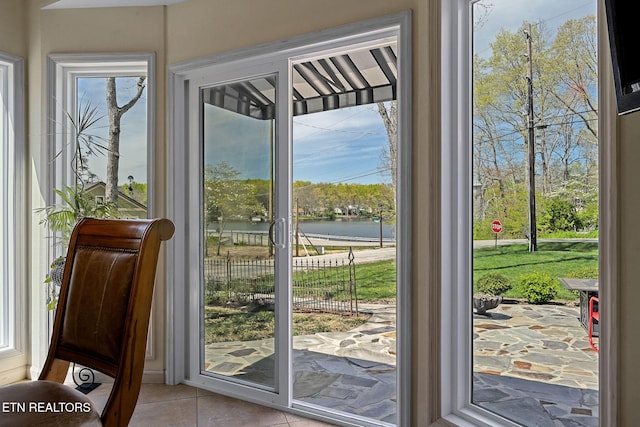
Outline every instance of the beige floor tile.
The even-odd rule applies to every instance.
[[[197,389],[193,387],[182,384],[175,385],[157,384],[143,384],[140,393],[138,400],[138,404],[167,401],[170,400],[179,400],[193,398],[197,397]]]
[[[285,414],[277,410],[219,395],[214,395],[198,397],[198,427],[262,427],[287,426],[288,424]]]
[[[217,395],[217,393],[211,392],[211,391],[199,388],[197,388],[197,395],[198,397],[202,396],[206,396]]]
[[[335,424],[331,424],[324,422],[320,421],[306,418],[293,414],[286,413],[286,418],[288,422],[289,426],[302,427],[325,427],[332,426]]]
[[[319,427],[334,426],[333,424],[329,424],[315,420],[307,419],[301,419],[303,420],[290,422],[288,424],[289,427]]]
[[[113,383],[109,383],[107,384],[102,384],[92,391],[87,395],[92,401],[96,407],[97,411],[101,413],[106,403],[112,388]]]
[[[173,386],[158,384],[143,384],[141,390],[135,410],[130,423],[129,427],[222,427],[326,427],[334,425],[300,416],[283,412],[270,408],[220,395],[206,390],[184,385]],[[113,383],[100,385],[88,395],[92,400],[100,413],[106,403]]]
[[[128,427],[193,427],[197,425],[197,416],[196,397],[188,399],[174,400],[139,404],[137,405]]]

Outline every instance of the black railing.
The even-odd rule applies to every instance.
[[[292,303],[295,311],[318,311],[354,315],[358,315],[358,307],[355,264],[353,251],[351,249],[347,259],[315,259],[311,257],[293,259]],[[274,259],[250,259],[234,258],[228,255],[224,257],[208,258],[204,260],[204,277],[205,281],[204,294],[206,304],[214,305],[259,303],[260,304],[272,304],[275,300]]]

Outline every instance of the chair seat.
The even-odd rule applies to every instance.
[[[102,426],[100,415],[89,398],[82,393],[68,386],[54,382],[41,380],[15,384],[5,387],[0,387],[0,402],[3,402],[3,412],[0,418],[0,425],[4,427],[42,427],[46,426],[57,427],[71,427],[80,426],[85,427]]]
[[[596,320],[599,321],[599,312],[592,312],[591,317]]]

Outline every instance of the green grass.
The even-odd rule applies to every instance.
[[[396,299],[396,269],[395,260],[387,260],[370,263],[356,264],[357,295],[359,301],[370,301]]]
[[[499,273],[513,280],[514,287],[504,295],[515,298],[521,297],[517,289],[518,279],[521,274],[537,271],[550,273],[554,278],[565,277],[571,277],[575,272],[589,270],[597,271],[598,261],[598,245],[594,242],[546,242],[538,244],[538,252],[529,253],[527,245],[510,245],[486,248],[478,248],[473,250],[473,279],[475,284],[478,278],[487,273]],[[558,284],[559,293],[556,299],[563,299],[568,300],[577,299],[577,295]]]
[[[598,245],[594,242],[544,242],[538,244],[538,252],[529,253],[527,245],[512,245],[473,249],[473,277],[475,283],[480,276],[490,272],[503,274],[513,281],[514,287],[504,296],[514,298],[521,298],[517,288],[519,275],[536,271],[549,273],[554,277],[584,277],[598,271]],[[274,324],[274,316],[272,311],[247,312],[240,309],[224,307],[207,307],[205,315],[205,342],[239,341],[263,339],[273,336]],[[394,259],[372,263],[356,264],[356,271],[358,299],[362,302],[388,300],[396,300],[396,267]],[[324,314],[306,313],[295,313],[293,322],[294,336],[326,331],[344,331],[352,329],[366,321],[366,317],[355,318]],[[559,284],[559,293],[556,300],[576,300],[577,296]]]
[[[533,253],[528,252],[528,245],[511,245],[473,249],[473,277],[474,285],[480,276],[490,272],[502,274],[511,279],[514,287],[504,296],[514,298],[522,298],[517,286],[519,278],[522,274],[537,271],[550,273],[554,278],[565,277],[585,277],[583,272],[597,272],[598,264],[598,244],[594,242],[540,242],[538,246],[538,251]],[[358,299],[364,301],[396,299],[396,269],[394,260],[370,263],[356,264],[356,271]],[[558,283],[558,300],[577,300],[577,295]]]

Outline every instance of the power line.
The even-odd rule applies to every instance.
[[[370,135],[382,135],[386,133],[382,132],[372,132],[352,130],[335,129],[322,127],[294,121],[294,125],[299,125],[324,131],[328,131],[335,132],[355,134]]]
[[[519,134],[529,129],[525,127],[523,128],[519,128],[507,133],[498,135],[491,139],[481,139],[476,141],[480,143],[485,142],[490,142],[496,140],[500,140],[508,136]],[[567,121],[551,123],[547,123],[543,126],[557,126],[571,124],[579,124],[584,122],[588,122],[597,121],[599,118],[592,118],[590,119],[583,119]],[[565,116],[578,115],[582,113],[591,112],[589,111],[582,112],[578,112],[565,115]]]
[[[560,17],[571,13],[572,12],[585,8],[591,5],[594,1],[590,0],[581,5],[551,17],[544,19],[539,19],[534,25],[539,26],[544,23],[547,23]],[[491,50],[491,46],[488,47],[480,51],[474,51],[473,54],[481,54],[490,50]],[[594,16],[594,14],[590,14],[585,16]],[[583,17],[577,18],[579,19]],[[527,21],[523,21],[523,23],[525,22]]]
[[[333,181],[324,182],[320,183],[313,183],[309,185],[294,188],[297,190],[312,187],[319,184],[337,184],[346,183],[346,182],[361,178],[378,174],[382,174],[390,171],[391,167],[381,167],[372,170],[364,171],[359,175],[343,177],[337,179]]]

